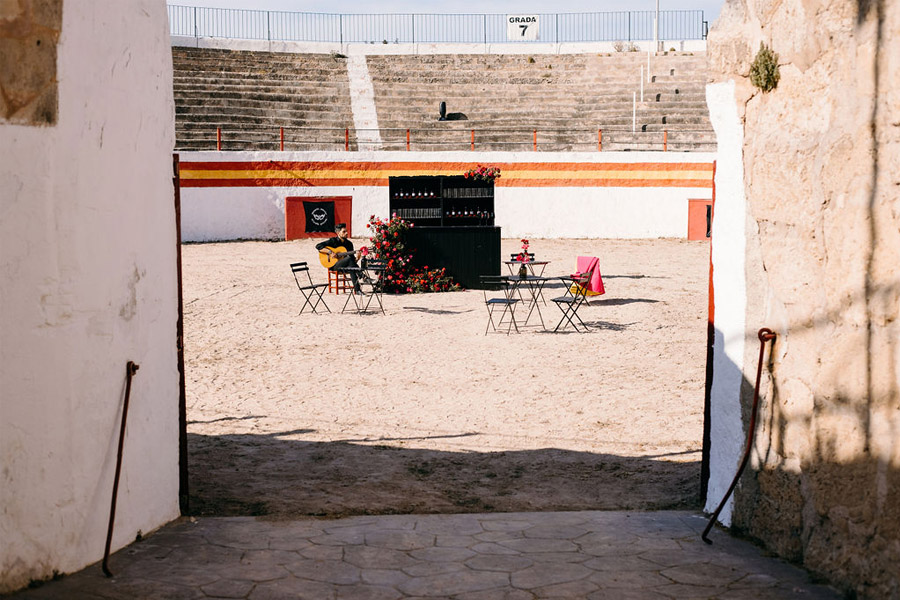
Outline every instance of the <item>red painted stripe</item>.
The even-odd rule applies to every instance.
[[[512,181],[497,180],[496,187],[666,187],[712,188],[712,180],[703,179],[604,179],[581,179],[577,180],[555,179],[523,179]],[[262,179],[182,179],[181,186],[187,188],[266,187],[319,187],[342,186],[388,186],[388,178],[346,179],[290,179],[286,178]]]
[[[277,178],[260,178],[258,179],[182,179],[181,187],[192,188],[223,187],[318,187],[341,186],[388,186],[388,178],[367,178],[363,179],[355,178],[305,179]]]

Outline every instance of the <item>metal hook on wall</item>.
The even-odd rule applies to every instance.
[[[742,459],[736,474],[726,493],[711,517],[706,527],[701,535],[701,539],[708,544],[713,544],[708,535],[736,486],[748,462],[753,443],[758,405],[761,376],[766,342],[776,339],[776,335],[770,328],[761,328],[758,332],[760,344],[758,367],[746,444]]]
[[[130,395],[132,379],[139,366],[132,361],[128,361],[126,367],[126,385],[117,456],[107,536],[103,561],[102,562],[102,571],[108,577],[114,576],[108,567],[108,562],[112,538],[117,499],[117,494],[120,477],[126,424]]]

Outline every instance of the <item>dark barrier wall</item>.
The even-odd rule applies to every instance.
[[[500,275],[501,260],[500,249],[500,227],[463,227],[416,227],[408,231],[408,243],[414,251],[414,263],[419,266],[434,268],[446,267],[453,279],[468,289],[480,289],[479,277],[483,275]]]

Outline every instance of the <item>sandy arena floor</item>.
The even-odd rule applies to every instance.
[[[288,265],[301,259],[313,263],[313,277],[326,281],[311,241],[196,244],[183,246],[185,341],[192,511],[197,514],[294,516],[384,513],[684,508],[697,506],[701,450],[706,331],[708,244],[678,240],[534,240],[530,246],[540,259],[551,261],[545,275],[573,272],[575,255],[598,255],[607,293],[581,309],[582,318],[594,329],[588,334],[542,332],[533,318],[520,335],[484,334],[487,317],[481,291],[383,297],[386,314],[338,314],[345,297],[326,296],[333,314],[297,314],[302,302]],[[551,329],[561,314],[550,301],[542,313]],[[519,240],[503,240],[503,254],[518,250]]]

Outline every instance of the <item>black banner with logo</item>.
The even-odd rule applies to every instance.
[[[308,202],[304,201],[303,203],[305,214],[305,233],[334,232],[335,220],[335,202]]]

